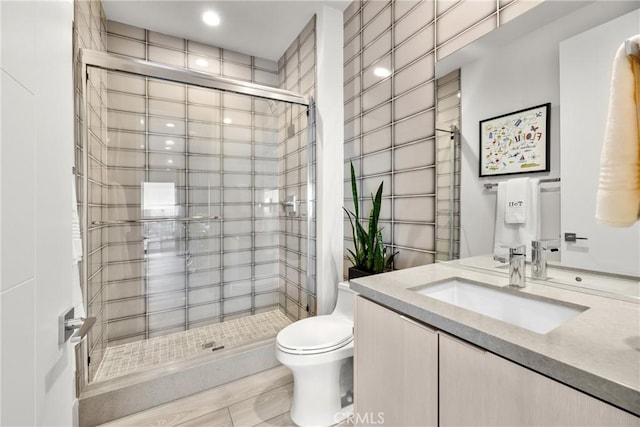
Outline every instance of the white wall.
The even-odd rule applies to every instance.
[[[576,11],[517,39],[500,42],[481,59],[463,66],[461,70],[462,161],[461,170],[461,257],[492,253],[495,217],[496,189],[485,191],[482,184],[510,178],[498,177],[478,178],[478,121],[547,102],[551,102],[551,168],[549,173],[522,175],[540,178],[560,176],[559,55],[559,42],[610,18],[612,13],[620,14],[617,9],[609,8],[606,1],[600,1]],[[541,195],[542,215],[542,238],[560,238],[560,184],[544,184]],[[506,25],[518,23],[514,20]]]
[[[337,284],[343,273],[343,215],[342,211],[343,199],[343,144],[344,140],[343,111],[343,12],[325,5],[317,15],[316,29],[317,33],[317,79],[316,120],[317,144],[317,250],[317,314],[328,314],[334,308],[337,291]]]
[[[613,61],[617,50],[624,40],[640,32],[640,9],[563,41],[560,45],[560,88],[562,125],[561,136],[563,141],[561,154],[563,175],[562,208],[561,222],[563,232],[573,232],[588,239],[573,243],[563,242],[561,251],[563,265],[621,274],[640,276],[640,223],[627,227],[612,227],[597,223],[595,217],[601,153],[604,140]]]
[[[71,425],[74,396],[72,350],[69,344],[58,346],[58,315],[71,306],[70,179],[73,156],[73,95],[71,46],[73,3],[68,1],[39,2],[29,1],[4,2],[0,4],[1,11],[0,38],[1,107],[0,112],[0,237],[1,376],[0,425]]]

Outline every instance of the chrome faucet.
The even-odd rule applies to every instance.
[[[547,278],[547,252],[549,251],[553,252],[558,250],[557,240],[533,240],[531,243],[531,275],[533,279],[546,280]]]
[[[547,241],[533,240],[531,243],[531,273],[533,279],[547,280]]]
[[[495,255],[494,256],[494,260],[504,263],[509,262],[509,286],[521,288],[525,288],[526,270],[525,258],[526,256],[526,245],[517,245],[515,246],[502,246],[509,249],[509,259]]]
[[[525,267],[526,247],[525,245],[520,245],[509,248],[509,286],[520,288],[525,288],[526,271]]]

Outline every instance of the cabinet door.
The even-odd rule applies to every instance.
[[[640,419],[634,416],[507,360],[441,333],[439,337],[440,373],[439,391],[440,395],[440,426],[447,426],[640,426]]]
[[[360,425],[419,426],[437,426],[438,387],[437,334],[432,330],[416,322],[358,296],[356,301],[355,320],[355,423]]]

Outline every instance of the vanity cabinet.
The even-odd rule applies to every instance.
[[[384,425],[403,426],[640,426],[640,419],[626,412],[469,343],[431,328],[359,296],[356,300],[355,319],[355,420],[357,425],[370,425],[383,424],[378,415],[382,414]]]
[[[355,422],[359,425],[417,426],[436,426],[438,419],[438,336],[436,331],[399,314],[361,297],[357,297],[355,311],[355,345],[354,354]]]
[[[445,426],[470,426],[474,425],[509,426],[640,426],[640,419],[603,402],[473,345],[441,333],[439,333],[439,371],[440,425]]]

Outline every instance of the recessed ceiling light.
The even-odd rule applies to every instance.
[[[173,160],[169,159],[167,162],[167,163],[172,164],[173,162]]]
[[[195,62],[196,65],[202,68],[204,68],[208,67],[209,63],[206,59],[202,58],[198,58]]]
[[[392,72],[388,69],[383,67],[376,67],[373,71],[374,75],[380,77],[388,77],[391,73]]]
[[[142,119],[140,119],[140,124],[144,124],[144,120]]]
[[[173,148],[168,146],[164,148],[167,150],[171,150]]]
[[[145,148],[145,145],[140,145],[140,148]]]
[[[166,140],[165,143],[167,145],[173,145],[176,143],[172,140]]]
[[[166,127],[172,128],[175,127],[175,124],[168,122],[167,124],[166,122]]]
[[[457,94],[458,99],[459,98],[461,97],[461,93],[459,91]]]
[[[207,11],[203,13],[202,18],[205,23],[206,24],[210,26],[218,26],[220,23],[220,19],[219,15],[215,12],[211,11]]]
[[[230,124],[232,123],[232,119],[230,117],[226,117],[223,119],[223,123],[226,124]]]

